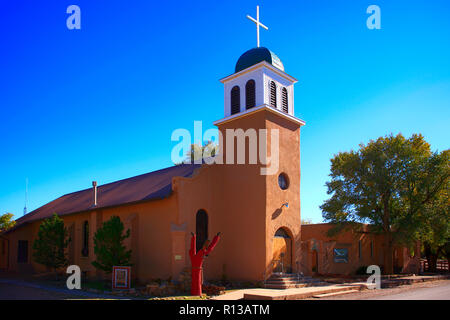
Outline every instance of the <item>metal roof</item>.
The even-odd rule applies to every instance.
[[[9,232],[26,223],[51,217],[55,213],[60,216],[97,209],[144,201],[156,200],[168,197],[172,192],[172,178],[177,176],[188,177],[192,175],[195,169],[200,167],[202,164],[181,164],[133,177],[102,185],[97,188],[97,206],[93,206],[94,202],[94,197],[93,188],[91,188],[64,195],[48,203],[16,220],[16,224]]]

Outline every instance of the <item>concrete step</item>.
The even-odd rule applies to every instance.
[[[351,290],[339,291],[337,292],[327,293],[315,295],[311,296],[314,298],[322,298],[334,296],[346,294],[359,292],[361,290],[353,289]]]
[[[292,284],[296,284],[299,282],[295,281],[266,281],[266,284],[280,285],[280,286]]]
[[[267,283],[265,286],[265,288],[272,289],[280,289],[297,288],[301,288],[307,286],[304,284],[294,284],[296,283],[290,284],[271,284]]]
[[[324,282],[320,279],[316,279],[308,276],[300,276],[296,274],[290,274],[282,273],[284,274],[275,273],[270,276],[270,278],[266,280],[265,288],[277,289],[298,288],[316,286],[330,285],[328,283]]]
[[[289,283],[296,282],[294,283],[298,282],[297,279],[269,279],[265,282],[276,283]]]
[[[276,275],[271,275],[271,278],[297,278],[297,276],[290,276],[282,275],[284,276]]]

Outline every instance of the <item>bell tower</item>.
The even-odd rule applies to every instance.
[[[239,59],[235,68],[235,73],[220,80],[224,85],[224,116],[229,117],[246,112],[254,108],[258,108],[263,106],[267,106],[291,116],[294,116],[294,85],[297,81],[296,79],[284,72],[284,67],[278,56],[268,49],[263,47],[258,47],[245,52]]]
[[[239,266],[232,264],[228,265],[229,277],[260,280],[275,271],[295,272],[301,269],[300,204],[300,129],[305,123],[294,115],[294,84],[298,81],[285,72],[283,63],[272,51],[263,47],[256,47],[241,55],[236,64],[234,73],[220,80],[224,86],[224,118],[214,122],[220,132],[220,143],[224,160],[232,152],[234,158],[240,151],[245,150],[245,162],[227,162],[220,166],[220,182],[224,197],[222,207],[224,220],[232,221],[232,228],[228,232],[239,236],[221,244],[233,253],[234,258],[241,262]],[[258,162],[252,162],[252,155],[258,152]],[[261,158],[262,153],[267,155],[270,161],[263,162]],[[257,148],[252,142],[257,137]],[[266,148],[261,154],[261,145]],[[270,166],[270,170],[261,170]],[[233,146],[228,148],[232,141]],[[239,133],[241,134],[239,146]]]

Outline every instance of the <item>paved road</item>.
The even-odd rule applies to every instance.
[[[0,300],[54,300],[65,299],[76,298],[76,296],[69,295],[57,292],[53,292],[44,290],[37,288],[20,286],[7,283],[0,283]]]
[[[120,297],[104,294],[87,292],[80,290],[69,290],[64,288],[60,288],[14,279],[0,279],[0,300],[50,300],[73,299],[129,299],[129,297]]]
[[[377,297],[366,298],[372,300],[450,300],[450,283],[446,283],[438,286],[414,288],[410,290],[402,292],[397,293],[393,293]]]
[[[392,288],[376,290],[365,290],[358,293],[348,294],[320,299],[323,300],[450,300],[450,280],[440,280],[431,282],[419,283]]]

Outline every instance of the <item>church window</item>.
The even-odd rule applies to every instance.
[[[371,241],[370,248],[370,254],[372,258],[373,256],[374,248],[374,244],[372,239]]]
[[[82,241],[83,239],[82,248],[82,256],[84,257],[88,257],[89,255],[89,225],[88,221],[84,221],[83,226],[83,232]]]
[[[289,180],[286,174],[285,173],[281,173],[278,177],[278,181],[279,187],[283,190],[284,190],[288,189],[289,185]]]
[[[18,249],[17,262],[20,263],[28,263],[28,241],[26,240],[18,240]]]
[[[247,81],[246,86],[246,109],[249,109],[255,106],[256,102],[255,101],[255,82],[252,78],[251,80]]]
[[[199,210],[196,215],[196,247],[197,251],[201,249],[208,238],[208,216],[205,210]]]
[[[274,81],[270,81],[270,106],[274,107],[275,109],[277,106],[277,90],[276,85]]]
[[[288,93],[286,88],[284,87],[283,86],[282,93],[282,108],[283,112],[288,113]]]
[[[240,112],[240,87],[238,86],[234,86],[231,91],[231,115],[235,114]]]
[[[358,242],[358,257],[361,258],[362,258],[362,242],[360,239]]]

